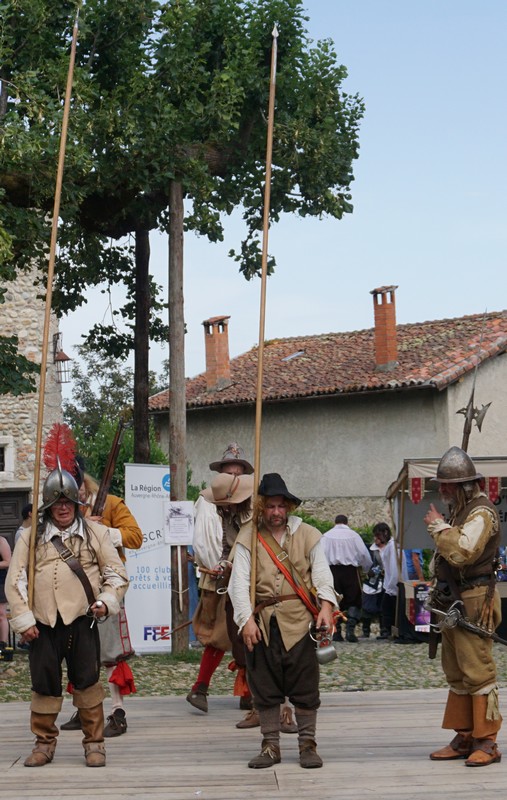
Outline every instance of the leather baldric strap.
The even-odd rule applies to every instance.
[[[258,530],[257,535],[259,541],[277,567],[281,572],[307,608],[316,618],[320,612],[316,602],[300,574],[290,560],[287,553],[270,533],[265,532],[262,536]]]
[[[81,563],[71,550],[64,544],[59,536],[53,536],[51,542],[57,551],[60,557],[76,575],[80,581],[84,589],[88,602],[90,606],[94,604],[96,600],[91,584],[87,576]]]

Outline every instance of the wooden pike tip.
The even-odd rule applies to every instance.
[[[278,36],[278,29],[276,23],[275,24],[273,28],[272,33],[273,38],[277,38]]]

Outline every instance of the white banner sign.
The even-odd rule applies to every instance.
[[[170,498],[170,476],[169,467],[161,465],[125,464],[125,502],[135,517],[143,533],[143,544],[139,550],[126,550],[127,560],[126,565],[130,583],[125,599],[126,608],[132,645],[137,653],[169,652],[171,648],[171,641],[168,635],[171,628],[171,562],[170,546],[165,540],[165,504]]]

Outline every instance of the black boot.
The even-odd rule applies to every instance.
[[[60,729],[65,731],[72,730],[81,730],[81,722],[79,714],[79,710],[76,711],[67,722],[61,725]]]
[[[356,607],[351,606],[347,611],[346,636],[346,641],[353,643],[357,643],[358,639],[355,633],[355,627],[359,620],[360,616],[360,610]]]

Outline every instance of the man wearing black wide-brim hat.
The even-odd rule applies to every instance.
[[[448,523],[432,504],[424,520],[436,545],[435,572],[436,580],[431,599],[432,605],[446,611],[455,601],[462,601],[466,619],[487,631],[494,631],[501,619],[500,600],[495,587],[495,566],[500,537],[500,522],[497,510],[481,489],[482,477],[466,452],[459,447],[451,447],[441,458],[437,469],[440,497],[451,509]],[[449,692],[442,727],[457,732],[450,744],[432,753],[429,758],[436,761],[466,759],[465,764],[471,767],[485,766],[500,761],[501,755],[495,742],[502,720],[499,710],[496,667],[492,654],[492,640],[481,637],[461,627],[442,626],[442,664],[449,686]]]
[[[315,738],[317,710],[320,704],[319,691],[319,671],[315,647],[309,633],[309,627],[315,618],[289,578],[290,573],[299,588],[306,587],[305,597],[312,596],[313,587],[321,608],[316,614],[316,628],[326,628],[331,637],[333,630],[333,612],[336,601],[331,572],[322,548],[320,532],[290,513],[301,503],[300,499],[290,492],[280,474],[270,473],[263,476],[258,491],[258,499],[252,522],[243,526],[236,540],[236,549],[229,592],[234,608],[234,617],[247,648],[247,678],[259,714],[262,737],[261,753],[249,762],[249,767],[258,769],[272,766],[280,761],[280,725],[279,706],[287,695],[295,707],[299,741],[300,765],[305,768],[322,767],[322,761],[316,750]],[[256,607],[252,609],[250,595],[252,523],[257,529]]]

